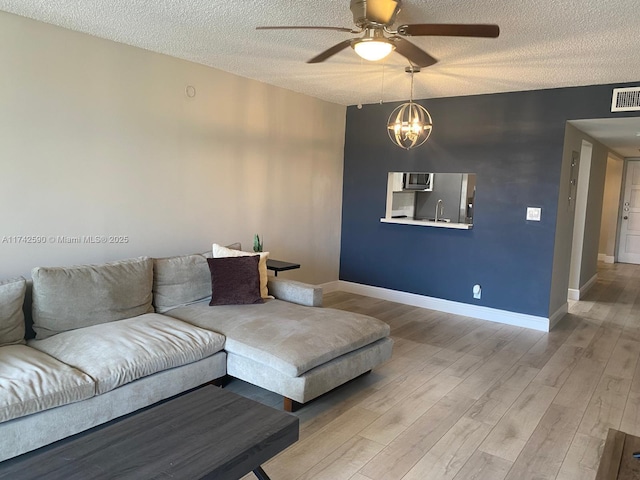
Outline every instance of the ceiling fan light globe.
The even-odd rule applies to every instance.
[[[362,39],[359,41],[354,43],[352,46],[356,53],[362,58],[369,61],[378,61],[388,56],[395,48],[393,44],[387,41],[372,39]]]

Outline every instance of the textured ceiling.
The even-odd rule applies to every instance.
[[[405,100],[409,97],[410,79],[404,71],[406,59],[394,53],[383,63],[364,62],[349,48],[320,64],[307,64],[306,60],[353,35],[335,31],[255,31],[256,26],[282,25],[353,26],[349,0],[48,0],[0,0],[2,10],[85,33],[192,61],[339,104],[350,105]],[[409,39],[440,61],[415,76],[414,98],[428,98],[596,84],[640,81],[637,56],[640,49],[640,36],[637,32],[637,0],[529,0],[522,2],[510,0],[480,0],[473,2],[458,0],[404,0],[396,25],[407,23],[496,23],[502,28],[499,39],[427,37]],[[640,154],[640,118],[573,121],[574,125],[602,142],[624,157]]]
[[[352,17],[348,0],[82,0],[0,0],[0,9],[74,30],[196,62],[264,82],[344,105],[408,99],[410,81],[404,70],[406,59],[394,53],[384,64],[364,62],[349,48],[320,64],[306,64],[306,60],[352,35],[335,31],[255,31],[258,25],[320,25],[352,27]],[[409,23],[496,23],[502,28],[499,39],[426,37],[409,39],[440,61],[416,75],[414,98],[424,98],[632,81],[640,80],[637,57],[640,47],[637,0],[480,0],[472,2],[457,0],[405,0],[396,24]]]

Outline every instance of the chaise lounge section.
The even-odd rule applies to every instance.
[[[155,274],[154,293],[156,311],[184,321],[198,327],[214,331],[226,336],[227,374],[284,396],[284,410],[293,411],[295,403],[305,403],[370,370],[391,357],[393,341],[389,338],[390,328],[386,323],[368,316],[322,307],[322,289],[304,283],[270,277],[268,281],[268,291],[271,297],[258,304],[208,306],[211,296],[211,275],[206,254],[155,259]]]
[[[220,333],[226,337],[227,367],[228,375],[283,395],[285,410],[292,411],[295,402],[305,403],[370,370],[391,357],[392,342],[389,338],[389,326],[379,320],[363,315],[310,305],[302,305],[289,301],[293,299],[313,298],[313,287],[286,282],[290,297],[284,296],[267,300],[262,305],[235,305],[211,307],[205,302],[169,310],[166,314],[202,328]],[[283,280],[273,279],[269,281],[269,291],[275,291],[274,284]]]

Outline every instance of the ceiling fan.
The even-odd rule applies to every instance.
[[[355,50],[358,55],[367,60],[374,61],[383,59],[394,50],[409,60],[413,66],[426,67],[435,64],[437,60],[417,46],[403,38],[413,36],[456,36],[494,38],[499,37],[499,26],[487,24],[406,24],[398,26],[395,30],[391,28],[401,7],[402,0],[350,0],[350,8],[353,14],[353,20],[357,28],[330,27],[324,26],[266,26],[256,27],[259,30],[294,29],[306,29],[331,30],[363,35],[357,38],[344,40],[307,61],[307,63],[320,63],[350,46]]]

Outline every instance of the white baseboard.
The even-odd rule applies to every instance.
[[[568,300],[572,300],[577,301],[584,297],[584,296],[593,286],[597,280],[597,272],[593,277],[586,282],[580,289],[573,289],[569,288],[568,291],[568,297],[567,295]]]
[[[541,317],[452,301],[442,299],[377,287],[344,281],[335,281],[320,285],[326,294],[337,291],[342,291],[424,308],[505,324],[523,327],[540,331],[548,332],[551,326],[559,321],[566,312],[566,306],[557,312],[550,318]]]
[[[577,289],[573,289],[569,288],[567,298],[568,300],[577,301],[580,299],[580,290]]]
[[[323,294],[332,293],[337,291],[341,291],[340,285],[341,281],[338,280],[326,283],[317,285],[316,286],[323,288]]]
[[[611,256],[604,254],[599,253],[598,256],[598,260],[607,264],[611,264],[615,263],[615,259],[614,256]]]

